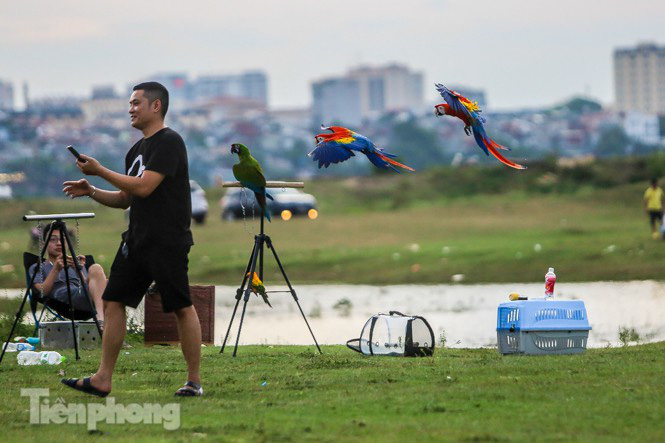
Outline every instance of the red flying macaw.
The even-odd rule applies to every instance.
[[[331,131],[331,133],[324,133],[316,135],[315,138],[317,144],[315,149],[308,154],[315,161],[319,162],[318,168],[325,166],[326,168],[332,163],[339,163],[347,160],[351,157],[355,155],[353,151],[360,152],[366,155],[370,162],[376,166],[383,169],[391,169],[397,172],[401,172],[394,167],[396,166],[412,171],[415,170],[392,159],[397,157],[397,155],[386,152],[382,149],[377,147],[369,138],[343,127],[336,126],[326,127],[322,125],[321,129]]]
[[[463,121],[465,125],[464,131],[468,136],[472,133],[478,145],[488,156],[490,152],[501,162],[510,167],[517,169],[526,169],[526,167],[515,163],[502,156],[497,150],[499,149],[510,150],[489,138],[486,133],[483,124],[487,120],[479,114],[481,111],[476,102],[472,102],[460,94],[447,88],[441,84],[435,84],[436,88],[447,103],[435,105],[435,115],[440,116],[447,115],[456,117]]]

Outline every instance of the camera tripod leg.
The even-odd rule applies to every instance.
[[[234,349],[233,356],[234,358],[236,356],[242,327],[247,305],[250,296],[251,288],[251,280],[248,281],[247,287],[244,291],[244,301],[242,313],[240,319],[239,326]],[[255,246],[252,257],[250,265],[249,278],[252,278],[256,269],[259,251],[263,249],[263,244],[264,240],[263,236],[257,236]]]
[[[251,268],[252,262],[257,246],[258,241],[255,241],[254,247],[250,256],[247,266],[243,275],[243,279],[241,285],[236,291],[236,301],[234,309],[230,319],[229,323],[223,343],[221,348],[220,353],[223,353],[226,345],[233,322],[240,300],[242,296],[245,285],[248,280],[248,274]]]
[[[278,256],[270,237],[266,237],[266,242],[267,246],[272,252],[278,266],[288,286],[292,296],[298,307],[302,316],[311,335],[319,352],[319,353],[323,354],[320,347],[308,322],[308,321],[302,309],[295,291],[292,286]]]

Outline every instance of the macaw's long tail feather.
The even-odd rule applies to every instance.
[[[508,166],[517,169],[527,169],[524,165],[520,165],[509,160],[502,156],[494,147],[490,142],[492,141],[490,139],[486,144],[487,148],[499,161]]]
[[[393,154],[386,152],[381,149],[377,149],[379,154],[392,159],[393,158],[397,158],[398,156],[397,154]]]
[[[375,155],[384,162],[384,167],[390,166],[394,171],[400,172],[392,166],[397,166],[410,171],[415,172],[413,168],[400,163],[387,156],[385,152],[374,152]],[[372,159],[372,158],[369,154],[368,158],[376,165]],[[392,155],[394,154],[389,154]]]
[[[258,203],[260,207],[263,211],[265,218],[270,222],[271,222],[271,218],[269,209],[267,208],[266,201],[266,195],[270,195],[266,193],[256,193],[255,191],[255,196]]]
[[[489,152],[486,146],[485,141],[482,134],[485,132],[483,131],[481,126],[480,130],[477,126],[473,126],[472,128],[472,132],[475,140],[477,144],[483,151],[487,156],[489,156]]]
[[[493,148],[497,149],[508,150],[506,151],[510,151],[512,150],[508,147],[506,147],[495,142],[494,140],[490,139],[485,139],[485,142],[490,144]]]

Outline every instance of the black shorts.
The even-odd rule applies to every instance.
[[[162,300],[162,307],[164,312],[172,312],[192,305],[189,289],[188,270],[188,254],[191,246],[184,245],[153,246],[130,251],[127,257],[123,254],[122,242],[111,267],[108,283],[102,296],[103,300],[120,302],[133,308],[137,307],[151,283],[155,281]]]
[[[650,221],[651,224],[660,223],[662,219],[663,215],[663,211],[649,210],[648,213],[649,213]]]

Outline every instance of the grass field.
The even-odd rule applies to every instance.
[[[69,441],[93,437],[108,441],[513,441],[663,441],[665,413],[665,343],[591,350],[580,356],[502,357],[494,349],[437,349],[433,358],[364,357],[341,346],[327,346],[319,356],[314,347],[288,346],[241,347],[235,359],[210,347],[203,350],[202,372],[206,394],[201,398],[175,400],[172,393],[183,381],[183,361],[178,347],[145,348],[138,344],[121,352],[114,382],[115,404],[180,403],[180,429],[167,431],[161,424],[98,424],[97,432],[89,433],[84,424],[29,425],[29,398],[20,396],[20,388],[50,388],[50,404],[105,403],[100,399],[75,392],[59,384],[60,376],[76,377],[94,372],[100,351],[83,351],[81,361],[75,362],[72,351],[65,352],[69,360],[59,366],[18,366],[13,353],[0,366],[0,421],[5,441]]]
[[[517,191],[494,194],[472,194],[467,197],[421,194],[411,177],[395,183],[390,176],[360,179],[314,181],[306,188],[319,199],[320,217],[315,221],[299,218],[286,222],[278,219],[266,226],[291,280],[298,284],[335,282],[381,284],[412,283],[449,283],[454,274],[463,274],[467,283],[540,281],[549,266],[554,266],[560,281],[662,279],[665,242],[651,239],[647,219],[641,208],[642,184],[616,186],[609,189],[581,188],[567,193],[536,193]],[[21,216],[31,210],[40,213],[94,211],[98,217],[80,222],[80,253],[93,254],[108,272],[126,222],[122,211],[106,208],[86,199],[72,201],[63,198],[44,200],[20,200],[3,203],[0,225],[0,287],[23,287],[25,283],[20,254],[28,247],[28,230],[34,225],[21,221]],[[197,283],[238,284],[247,262],[259,220],[221,222],[218,201],[222,190],[210,190],[210,210],[206,225],[192,227],[196,244],[190,255],[190,280]],[[278,277],[270,259],[266,270],[268,282]]]

